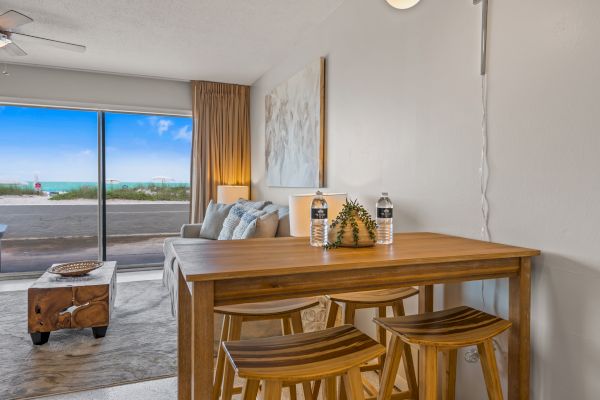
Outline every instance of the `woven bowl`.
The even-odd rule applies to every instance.
[[[48,270],[49,273],[56,274],[63,276],[68,277],[82,276],[92,271],[101,267],[104,263],[97,261],[78,261],[80,262],[75,262],[60,264],[50,267]]]

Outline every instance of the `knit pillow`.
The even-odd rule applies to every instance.
[[[245,206],[241,204],[235,204],[231,209],[223,224],[222,229],[218,237],[218,240],[230,240],[245,239],[251,237],[255,234],[255,229],[248,229],[251,224],[259,217],[266,214],[266,212]]]

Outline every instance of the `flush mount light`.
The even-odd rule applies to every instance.
[[[397,9],[408,9],[414,7],[421,0],[386,0],[388,4]]]

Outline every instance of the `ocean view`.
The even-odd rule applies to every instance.
[[[68,192],[78,190],[82,188],[97,188],[97,182],[47,182],[41,181],[41,190],[47,192]],[[189,187],[189,182],[164,182],[166,183],[156,182],[113,182],[115,183],[106,182],[106,190],[119,189],[124,189],[145,188],[153,186],[176,187]],[[31,181],[19,186],[27,189],[34,190],[34,182]]]

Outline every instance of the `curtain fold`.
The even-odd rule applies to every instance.
[[[211,199],[216,201],[217,185],[250,185],[250,87],[239,85],[201,81],[192,81],[193,99],[193,126],[191,185],[191,208],[190,219],[193,224],[203,221],[205,210]]]

